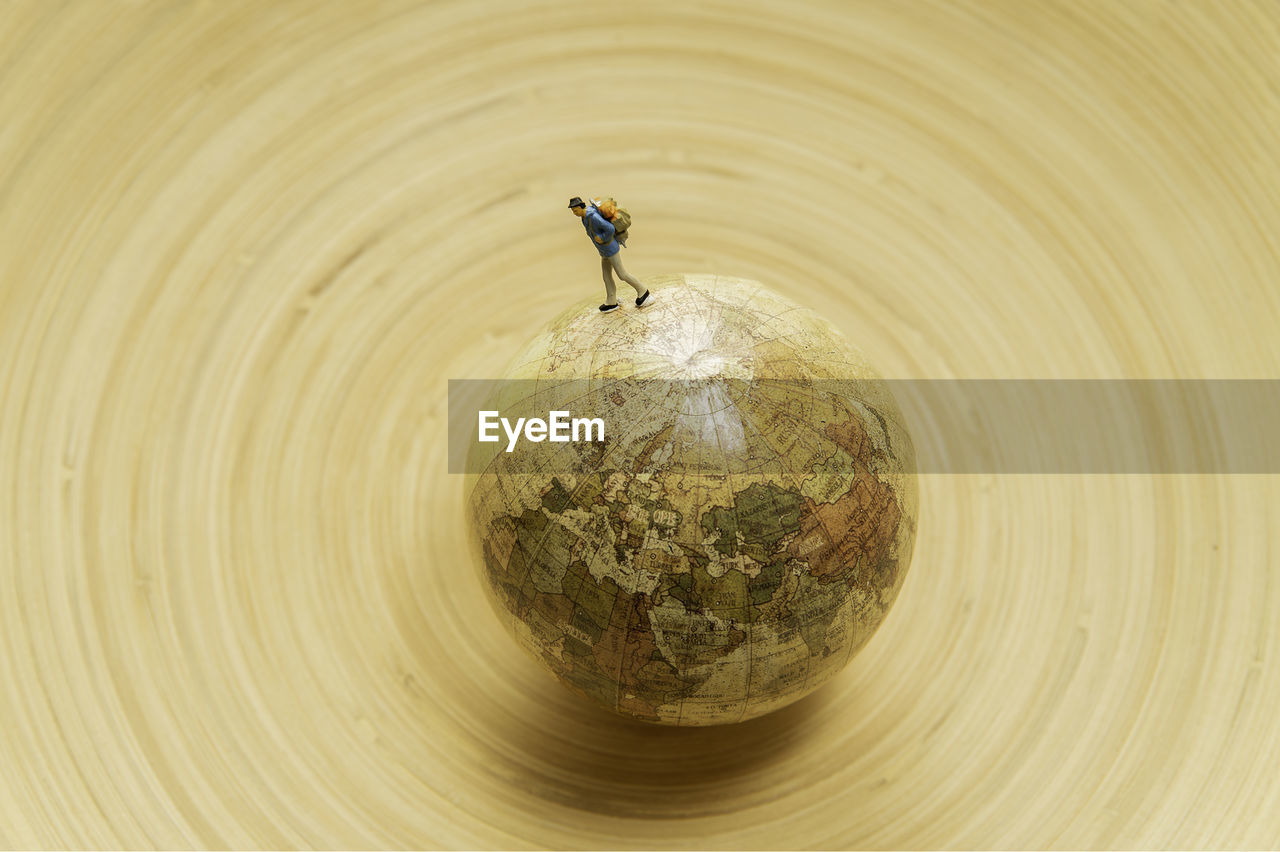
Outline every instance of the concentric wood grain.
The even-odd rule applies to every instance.
[[[875,847],[1280,846],[1280,585],[1273,534],[1280,529],[1280,487],[1272,476],[924,476],[916,559],[892,615],[846,672],[810,699],[738,727],[671,731],[606,716],[560,689],[504,636],[474,576],[462,524],[462,477],[445,473],[446,379],[494,376],[531,331],[572,301],[599,301],[598,262],[565,204],[569,195],[614,195],[635,217],[626,265],[638,277],[691,269],[755,279],[828,315],[891,377],[1276,377],[1280,371],[1280,10],[1270,2],[612,2],[26,2],[0,4],[0,843],[8,846]]]

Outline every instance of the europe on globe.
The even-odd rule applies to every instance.
[[[615,713],[668,725],[716,725],[754,718],[794,702],[826,682],[869,640],[899,593],[910,561],[919,510],[914,450],[891,390],[862,354],[823,318],[752,281],[713,275],[680,274],[648,278],[654,304],[605,314],[574,307],[549,324],[517,356],[486,407],[498,410],[582,410],[601,414],[606,426],[603,441],[544,443],[472,453],[467,515],[472,542],[493,606],[519,644],[570,689]]]

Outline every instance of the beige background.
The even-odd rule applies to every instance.
[[[445,474],[446,379],[492,376],[534,328],[573,301],[599,302],[598,261],[565,203],[569,195],[615,194],[636,217],[626,263],[639,277],[689,269],[755,278],[831,317],[892,377],[1276,377],[1280,372],[1280,7],[1270,2],[513,2],[6,2],[0,7],[0,843],[11,846],[1199,847],[1280,845],[1279,485],[1269,476],[926,476],[913,571],[883,629],[838,679],[806,701],[747,725],[709,730],[661,730],[604,716],[570,696],[522,656],[487,609],[464,546],[460,477]]]

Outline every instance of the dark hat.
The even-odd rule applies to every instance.
[[[568,206],[570,209],[578,207],[585,207],[587,206],[583,200],[579,197],[573,197],[570,201]]]

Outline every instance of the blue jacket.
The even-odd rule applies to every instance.
[[[611,257],[619,251],[619,246],[614,237],[615,229],[612,223],[600,213],[594,205],[588,205],[586,214],[582,218],[583,224],[593,243],[602,257]],[[595,242],[595,237],[602,237],[604,241],[599,243]]]

